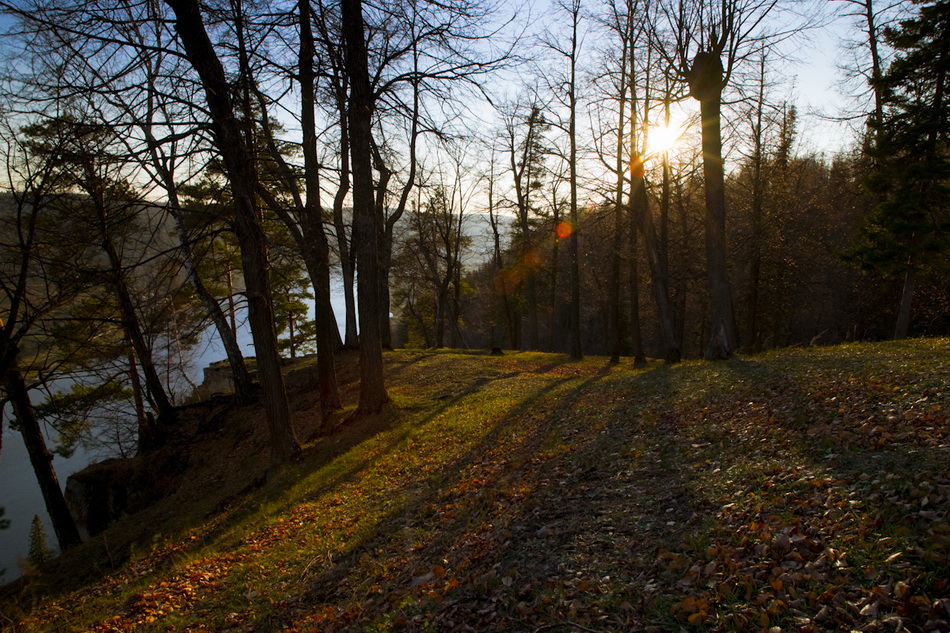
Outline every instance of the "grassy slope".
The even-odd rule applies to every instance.
[[[950,630],[950,339],[783,351],[724,363],[684,363],[674,368],[611,366],[601,357],[570,364],[562,356],[524,353],[496,357],[453,353],[395,352],[387,355],[389,387],[396,406],[388,415],[347,425],[307,445],[305,459],[262,478],[267,456],[259,410],[247,408],[197,434],[189,458],[196,473],[173,495],[141,515],[127,518],[38,577],[3,606],[0,626],[26,631],[194,631],[481,630],[546,631],[783,630]],[[303,381],[294,400],[301,436],[311,433],[317,411]],[[81,582],[61,576],[63,568],[84,570]],[[131,550],[131,563],[119,564],[117,552]]]

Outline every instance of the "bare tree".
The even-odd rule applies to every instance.
[[[579,236],[578,189],[578,65],[583,42],[581,19],[581,0],[569,0],[557,3],[559,10],[567,14],[570,33],[562,44],[560,36],[552,35],[547,38],[547,46],[566,61],[567,69],[562,80],[552,87],[558,100],[567,110],[567,122],[556,121],[551,124],[567,134],[568,146],[567,155],[563,157],[568,167],[570,233],[568,237],[570,281],[569,357],[579,361],[583,356],[580,332],[580,288],[581,284],[578,245]]]
[[[361,376],[358,412],[365,415],[377,413],[390,401],[384,383],[382,357],[382,340],[380,330],[380,306],[378,235],[380,228],[377,215],[372,172],[372,119],[375,102],[370,82],[362,0],[341,0],[342,33],[346,48],[345,63],[350,85],[347,122],[352,172],[352,190],[354,213],[354,238],[357,242],[359,319],[360,329],[360,362]]]
[[[286,460],[298,455],[300,447],[292,428],[277,348],[264,237],[256,201],[259,184],[253,149],[240,121],[239,114],[232,99],[232,89],[216,51],[208,36],[197,0],[165,0],[175,14],[175,29],[181,40],[185,55],[199,76],[207,104],[216,146],[226,167],[235,205],[235,230],[241,246],[242,265],[247,291],[249,317],[263,389],[272,453],[275,459]]]
[[[262,186],[259,192],[271,210],[278,216],[289,232],[303,259],[312,284],[315,308],[318,355],[317,364],[322,418],[326,418],[341,406],[337,383],[334,353],[341,344],[337,322],[331,303],[330,264],[329,244],[324,224],[321,200],[321,167],[317,151],[316,98],[315,50],[310,0],[301,0],[297,5],[296,21],[299,31],[296,80],[300,88],[300,114],[303,160],[303,192],[301,192],[299,178],[281,150],[269,116],[270,103],[259,87],[255,78],[249,77],[259,113],[259,124],[270,166],[277,172],[278,187],[290,194],[290,203],[286,204],[267,187]],[[247,36],[240,35],[239,44]]]
[[[659,8],[669,30],[669,40],[658,39],[659,49],[676,75],[688,84],[691,96],[699,102],[701,116],[704,182],[706,209],[705,222],[707,277],[710,306],[710,326],[706,359],[724,359],[733,356],[738,343],[730,288],[726,250],[726,210],[721,126],[722,116],[723,92],[733,78],[738,65],[767,47],[801,28],[801,23],[782,27],[781,31],[768,28],[767,20],[778,12],[779,0],[724,0],[718,3],[707,0],[670,0],[660,3]]]
[[[22,37],[28,37],[31,50],[41,60],[23,80],[32,88],[25,98],[27,108],[52,107],[54,118],[58,100],[79,103],[113,131],[116,142],[125,146],[122,161],[140,166],[156,186],[163,190],[181,241],[180,253],[187,276],[217,329],[231,365],[236,394],[245,397],[251,382],[232,328],[217,301],[198,274],[198,267],[179,198],[178,171],[199,153],[208,149],[208,140],[195,117],[193,82],[188,81],[180,65],[184,62],[171,48],[171,35],[160,17],[161,5],[120,2],[105,13],[95,6],[67,3],[37,3],[4,8],[19,20]]]

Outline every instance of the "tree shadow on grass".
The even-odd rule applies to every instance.
[[[432,622],[478,618],[484,610],[505,611],[511,625],[517,603],[531,593],[541,595],[554,583],[576,580],[579,566],[589,577],[604,570],[585,567],[592,559],[613,561],[615,571],[621,568],[632,542],[647,533],[659,540],[668,539],[697,514],[675,429],[665,424],[645,424],[638,418],[642,408],[634,397],[641,388],[655,389],[669,383],[662,376],[609,382],[607,371],[582,380],[560,379],[531,394],[510,411],[476,444],[436,474],[414,486],[410,500],[381,517],[374,527],[331,565],[315,571],[302,598],[305,613],[366,613],[366,627],[397,605],[406,618],[421,609]],[[652,443],[646,454],[632,459],[619,445],[649,433]],[[354,593],[362,582],[386,584],[390,595],[357,597]],[[587,403],[608,414],[605,419],[591,419],[584,414]],[[417,536],[406,555],[406,532]],[[275,616],[266,626],[290,623]],[[442,591],[440,601],[431,601],[432,593]],[[630,522],[627,526],[607,525],[622,520]],[[618,478],[618,466],[628,471]]]

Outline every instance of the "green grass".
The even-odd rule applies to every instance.
[[[194,438],[191,474],[178,491],[137,516],[126,517],[101,535],[5,593],[0,625],[15,631],[141,630],[442,631],[468,624],[478,630],[710,630],[838,630],[901,616],[918,625],[950,616],[939,601],[948,592],[950,477],[950,340],[940,339],[778,351],[722,363],[687,362],[674,367],[611,365],[603,357],[570,363],[563,355],[396,351],[385,355],[392,408],[376,418],[352,420],[310,443],[300,461],[269,472],[259,408],[234,411],[219,431]],[[318,409],[300,393],[291,397],[302,438],[315,429]],[[343,392],[355,398],[352,381]]]

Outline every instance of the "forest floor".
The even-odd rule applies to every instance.
[[[337,419],[335,429],[318,433],[310,367],[298,367],[289,376],[297,432],[308,441],[300,461],[268,470],[269,453],[259,407],[204,409],[187,445],[189,469],[173,493],[145,511],[132,515],[0,594],[0,629],[14,631],[518,631],[529,632],[686,631],[950,631],[950,338],[779,351],[720,363],[612,365],[599,356],[571,363],[563,355],[393,351],[385,356],[392,408],[372,419]],[[341,362],[346,400],[355,402],[356,369],[349,356]]]

